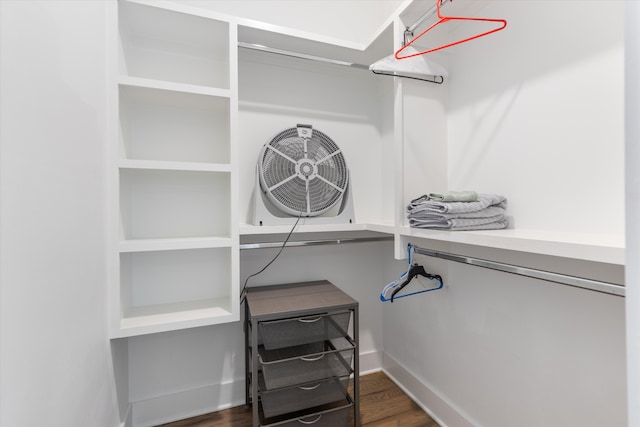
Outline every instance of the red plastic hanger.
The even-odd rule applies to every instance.
[[[483,18],[464,17],[442,16],[440,12],[440,6],[443,0],[436,0],[436,9],[439,20],[425,30],[406,44],[401,48],[395,52],[395,58],[400,60],[426,54],[476,39],[499,31],[505,28],[507,24],[507,21],[503,19]],[[449,21],[474,21],[493,22],[500,23],[501,26],[482,33],[434,48],[424,51],[404,56],[399,56],[403,51],[417,40],[434,28],[439,25]]]

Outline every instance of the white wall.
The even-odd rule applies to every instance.
[[[1,128],[0,232],[1,238],[0,355],[0,425],[8,427],[29,427],[40,425],[55,427],[112,427],[119,423],[107,333],[105,258],[105,119],[106,115],[105,2],[49,1],[4,1],[0,2],[0,56]]]
[[[450,188],[462,188],[504,194],[509,198],[509,211],[517,228],[572,232],[605,233],[620,233],[624,232],[623,105],[624,84],[623,1],[561,1],[549,2],[527,1],[491,1],[478,14],[482,16],[502,17],[508,20],[508,27],[501,32],[449,49],[450,69],[448,113],[448,184]],[[595,199],[602,203],[598,208],[589,208]]]
[[[621,233],[624,229],[623,118],[623,2],[583,1],[488,1],[473,3],[475,15],[508,19],[507,30],[447,50],[450,77],[445,85],[446,118],[438,110],[442,97],[438,92],[420,99],[419,90],[403,83],[406,105],[418,106],[405,113],[405,165],[405,200],[438,189],[468,189],[505,194],[509,200],[509,212],[518,228],[586,233]],[[624,299],[426,257],[421,259],[429,270],[444,276],[446,289],[385,306],[384,329],[385,368],[402,380],[404,385],[449,426],[626,426],[626,392]],[[446,120],[446,139],[419,140],[417,133],[436,132],[439,120]],[[512,253],[510,262],[519,265],[531,262],[531,255]],[[505,256],[475,247],[478,257]],[[448,252],[470,250],[461,246],[453,245],[439,248]],[[423,152],[423,170],[412,153]],[[453,39],[463,31],[460,23],[454,25]],[[571,260],[554,260],[548,264],[569,265]],[[425,247],[432,243],[418,239],[412,242]],[[589,277],[595,272],[587,269],[581,272]],[[462,9],[471,2],[456,2]],[[447,170],[442,172],[441,158]]]

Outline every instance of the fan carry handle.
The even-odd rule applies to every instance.
[[[298,136],[302,138],[311,138],[313,134],[313,130],[312,125],[306,124],[297,124],[296,126],[297,128]]]

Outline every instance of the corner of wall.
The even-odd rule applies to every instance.
[[[417,404],[437,422],[440,427],[482,427],[465,414],[445,397],[441,395],[429,385],[420,380],[391,356],[384,352],[382,353],[383,365],[383,370],[388,377],[399,387]]]

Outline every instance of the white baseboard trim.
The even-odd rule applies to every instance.
[[[132,402],[126,422],[119,427],[147,427],[188,418],[245,404],[245,382],[243,378],[231,382],[182,391],[166,395]],[[360,375],[382,371],[382,354],[379,350],[360,354]]]
[[[133,427],[132,418],[132,406],[130,403],[127,407],[125,415],[123,419],[119,424],[119,427]]]
[[[445,397],[441,395],[431,387],[418,379],[414,375],[398,362],[386,353],[383,353],[383,370],[387,376],[391,379],[413,400],[442,427],[479,427],[481,426],[468,416]]]
[[[360,376],[369,374],[381,371],[383,366],[382,361],[382,352],[378,351],[372,351],[367,353],[363,353],[359,355],[359,374]]]
[[[139,401],[132,403],[133,422],[131,427],[147,427],[179,420],[242,405],[245,403],[245,379],[237,379],[230,382],[197,388]]]

